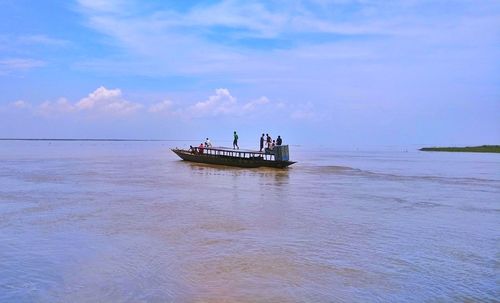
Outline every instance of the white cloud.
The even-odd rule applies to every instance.
[[[286,29],[290,18],[288,14],[281,12],[275,12],[268,10],[263,3],[244,1],[245,2],[229,1],[222,1],[211,6],[204,6],[196,7],[187,14],[179,15],[175,16],[177,21],[183,25],[211,27],[228,27],[247,30],[236,33],[239,36],[247,36],[265,38],[275,37],[281,32]]]
[[[58,100],[53,102],[49,101],[46,101],[39,105],[38,108],[37,113],[42,115],[44,116],[48,116],[64,114],[70,113],[76,111],[76,110],[75,106],[70,103],[66,98],[59,98]]]
[[[279,111],[283,117],[288,116],[294,119],[307,119],[316,118],[311,103],[288,105],[282,102],[274,103],[265,96],[246,102],[238,102],[227,88],[218,88],[206,100],[191,104],[176,107],[174,102],[168,99],[151,105],[142,113],[152,115],[159,114],[171,116],[177,118],[191,119],[195,118],[232,116],[233,117],[262,117],[273,116],[275,111]],[[102,86],[76,102],[72,102],[63,97],[53,101],[46,101],[36,106],[32,105],[24,100],[20,100],[10,103],[9,107],[28,111],[46,117],[70,115],[84,117],[117,117],[129,116],[140,112],[145,106],[139,103],[129,101],[124,98],[121,89],[108,89]]]
[[[56,114],[63,114],[72,112],[76,111],[76,110],[75,106],[70,103],[66,98],[59,98],[58,100],[53,102],[51,101],[46,101],[39,105],[37,109],[37,113],[46,116],[48,116]]]
[[[250,112],[260,108],[262,108],[262,106],[270,103],[270,100],[266,97],[264,96],[257,99],[244,104],[242,108],[244,112]]]
[[[31,104],[28,103],[22,100],[18,100],[16,101],[11,103],[10,105],[15,108],[20,109],[27,109],[31,108]]]
[[[79,5],[84,8],[88,10],[92,10],[97,11],[101,13],[112,13],[112,12],[116,13],[120,11],[121,10],[117,10],[117,8],[121,8],[125,5],[125,1],[121,0],[78,0]]]
[[[164,100],[164,101],[151,105],[148,110],[151,113],[171,113],[171,110],[173,106],[173,102],[169,100]]]
[[[172,113],[185,118],[195,118],[221,116],[227,116],[238,117],[245,116],[246,118],[260,116],[265,116],[272,113],[276,110],[290,113],[291,109],[298,108],[298,105],[292,108],[286,106],[283,102],[277,103],[273,103],[267,96],[262,96],[256,99],[246,102],[238,102],[236,98],[232,95],[228,89],[224,88],[215,89],[215,94],[209,97],[205,100],[183,108],[179,108],[175,110],[169,109]],[[309,103],[299,108],[308,108],[312,107]]]
[[[4,74],[8,74],[17,71],[24,71],[39,67],[45,66],[47,64],[43,61],[34,59],[26,58],[11,58],[5,59],[0,60],[0,75]]]
[[[66,114],[83,114],[93,116],[123,116],[135,113],[141,109],[144,105],[137,103],[125,100],[120,89],[108,89],[101,86],[84,98],[74,103],[67,100],[66,98],[62,97],[55,101],[46,101],[34,107],[24,101],[20,100],[12,103],[13,107],[25,109],[33,109],[35,113],[45,116],[61,115]]]
[[[432,13],[433,3],[424,1],[383,1],[329,0],[295,1],[291,4],[286,1],[243,1],[227,0],[193,5],[180,13],[168,6],[155,10],[150,10],[139,1],[121,1],[79,0],[80,12],[84,15],[88,26],[110,38],[109,42],[122,49],[127,56],[111,60],[91,58],[87,61],[75,63],[78,68],[120,73],[158,76],[175,74],[180,75],[209,74],[235,81],[246,81],[245,79],[263,79],[262,71],[266,71],[265,77],[283,82],[300,80],[325,79],[326,75],[316,72],[316,62],[333,70],[340,69],[331,60],[343,61],[352,66],[366,66],[367,61],[374,62],[385,60],[384,65],[425,60],[421,54],[456,54],[462,49],[472,52],[467,58],[479,57],[483,51],[476,46],[479,39],[484,39],[486,44],[497,39],[498,18],[497,5],[490,3],[473,4],[469,1],[458,1],[457,6],[445,14]],[[267,42],[281,42],[290,42],[285,48],[265,46]],[[124,7],[140,7],[140,13],[123,14]],[[410,52],[400,48],[411,44]],[[304,71],[311,73],[306,77],[302,76]],[[263,38],[255,41],[247,39]]]
[[[215,89],[215,95],[210,96],[207,100],[197,103],[187,108],[186,113],[190,116],[198,117],[203,116],[215,116],[221,114],[226,114],[234,112],[236,108],[236,100],[230,93],[228,89],[223,88]]]
[[[126,115],[134,113],[143,107],[141,104],[128,101],[123,98],[122,93],[120,89],[107,89],[101,86],[93,92],[75,104],[75,108],[79,111],[85,111],[100,114]]]

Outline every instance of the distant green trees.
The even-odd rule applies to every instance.
[[[431,151],[452,152],[473,152],[494,153],[500,153],[500,145],[481,145],[483,146],[452,147],[426,147],[418,149],[421,151]]]

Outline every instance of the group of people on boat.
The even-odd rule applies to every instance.
[[[267,132],[266,134],[262,133],[260,140],[260,152],[264,151],[264,152],[268,153],[272,153],[276,145],[277,146],[282,146],[282,139],[280,135],[274,140]],[[203,154],[205,148],[212,148],[212,143],[207,136],[205,142],[200,143],[199,147],[194,147],[190,145],[189,151],[193,154]],[[239,137],[236,131],[234,131],[233,136],[233,149],[239,149],[238,142]]]
[[[270,135],[266,133],[267,134],[262,133],[262,135],[260,139],[260,153],[264,149],[265,152],[268,152],[273,150],[275,146],[281,146],[282,144],[282,139],[279,134],[276,140],[273,140],[271,136]],[[265,143],[267,147],[265,149],[264,148],[264,143]]]
[[[193,154],[203,154],[205,148],[211,148],[212,146],[212,144],[208,137],[207,137],[204,143],[203,142],[197,147],[193,147],[191,144],[189,151]]]

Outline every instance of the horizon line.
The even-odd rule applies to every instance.
[[[194,140],[178,139],[133,139],[113,138],[0,138],[0,141],[138,141],[136,142],[145,141],[155,141],[159,142],[164,141],[192,141]]]

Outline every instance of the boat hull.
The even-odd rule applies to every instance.
[[[189,151],[178,149],[172,149],[172,151],[178,155],[182,160],[199,163],[200,163],[231,166],[247,168],[269,167],[276,168],[285,168],[295,163],[296,162],[290,161],[283,161],[265,160],[261,158],[257,157],[253,158],[247,158],[227,156],[219,155],[197,154],[190,153]]]

